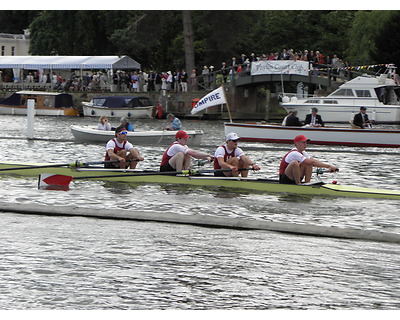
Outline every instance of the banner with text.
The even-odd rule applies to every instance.
[[[205,96],[192,108],[191,113],[194,114],[200,111],[209,107],[226,103],[225,95],[222,86],[217,89],[211,92]]]
[[[281,60],[269,60],[265,61],[260,61],[252,62],[251,67],[251,75],[276,74],[292,74],[308,76],[309,68],[309,61]]]

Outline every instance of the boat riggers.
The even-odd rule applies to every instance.
[[[44,168],[61,167],[80,168],[89,167],[90,165],[94,165],[112,163],[119,163],[119,160],[109,160],[111,161],[90,162],[82,162],[76,161],[72,163],[53,164],[41,165],[28,165],[23,167],[19,166],[20,167],[6,168],[0,169],[0,172],[5,171],[9,171],[25,169],[37,169]],[[133,159],[129,160],[126,160],[126,162],[130,162],[141,161],[138,159]]]
[[[169,175],[173,176],[180,175],[194,176],[199,175],[206,173],[227,172],[231,172],[231,169],[204,170],[192,169],[184,170],[178,172],[175,171],[161,172],[156,171],[152,172],[142,172],[121,174],[101,175],[92,176],[76,177],[69,176],[65,175],[44,173],[39,175],[38,188],[58,187],[68,187],[72,180],[89,179],[98,179],[119,177],[138,176],[161,175]],[[240,171],[252,170],[252,168],[242,168],[237,170]]]

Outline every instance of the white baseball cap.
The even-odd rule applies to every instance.
[[[232,132],[230,133],[226,136],[226,141],[231,140],[237,140],[241,138],[235,133]]]

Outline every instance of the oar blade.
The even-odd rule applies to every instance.
[[[64,189],[68,188],[69,185],[73,178],[72,176],[68,176],[64,175],[56,174],[42,173],[44,174],[40,174],[39,179],[38,186],[39,188],[54,189]]]

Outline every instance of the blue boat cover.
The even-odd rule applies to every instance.
[[[109,108],[132,108],[145,106],[149,106],[151,105],[150,101],[148,97],[143,97],[121,96],[110,96],[108,97],[99,97],[93,98],[93,102],[95,106],[101,106]]]
[[[61,93],[55,96],[54,108],[55,107],[59,108],[64,107],[66,108],[73,107],[73,100],[71,95],[69,94],[61,94]],[[4,105],[15,106],[20,106],[21,104],[21,94],[17,93],[14,93],[9,97],[0,102],[0,104]],[[34,92],[32,92],[32,96],[34,96]]]

